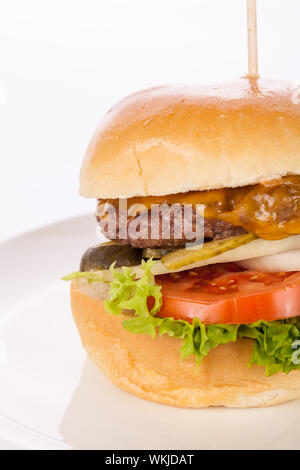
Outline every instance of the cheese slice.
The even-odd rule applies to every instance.
[[[161,261],[157,261],[153,266],[152,271],[154,275],[167,274],[169,273],[182,271],[213,264],[229,262],[235,262],[248,259],[253,258],[296,250],[300,249],[300,235],[296,235],[281,240],[271,241],[260,239],[255,240],[245,245],[232,249],[217,256],[194,263],[175,270],[168,270]],[[132,271],[136,274],[137,278],[142,276],[144,272],[139,264],[139,266],[132,267]],[[101,271],[104,280],[108,281],[112,279],[111,272],[108,270]]]

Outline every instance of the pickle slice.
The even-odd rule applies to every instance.
[[[143,258],[147,258],[160,259],[167,254],[172,251],[174,251],[174,250],[166,248],[147,248],[143,249]]]
[[[248,243],[258,238],[255,234],[251,233],[246,233],[248,234],[231,237],[225,239],[217,240],[205,243],[198,249],[188,249],[186,248],[177,250],[164,256],[161,261],[166,268],[170,270],[175,270],[202,260],[217,256],[224,252],[228,251]]]
[[[80,271],[92,271],[104,269],[109,269],[112,263],[115,263],[115,268],[125,266],[129,267],[139,265],[142,260],[142,250],[134,248],[128,245],[124,245],[114,242],[108,242],[102,244],[90,247],[85,252],[82,257],[80,267]]]

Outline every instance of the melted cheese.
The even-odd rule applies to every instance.
[[[279,240],[295,234],[300,234],[300,176],[289,176],[259,184],[238,188],[228,188],[205,191],[197,191],[161,196],[139,197],[127,199],[127,205],[128,209],[134,205],[143,207],[148,211],[153,204],[166,204],[170,205],[177,204],[191,204],[195,206],[201,203],[204,207],[204,217],[210,219],[220,219],[228,222],[235,226],[241,226],[249,232],[253,232],[260,238],[268,240]],[[100,205],[106,202],[118,207],[119,200],[100,200]]]

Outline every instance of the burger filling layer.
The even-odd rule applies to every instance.
[[[205,191],[196,191],[165,196],[149,197],[137,197],[126,200],[127,212],[123,214],[120,205],[123,200],[99,200],[96,216],[101,225],[103,232],[107,237],[138,248],[159,247],[177,248],[183,246],[187,240],[191,241],[203,237],[210,240],[226,238],[248,232],[253,233],[259,237],[268,240],[276,240],[300,233],[300,176],[296,175],[268,181],[254,185],[236,188],[228,188]],[[150,228],[150,210],[158,210],[157,206],[161,207],[164,205],[175,209],[170,212],[170,229],[168,238],[162,236],[162,227],[163,215],[159,211],[157,237],[153,239]],[[110,214],[105,210],[108,204],[116,208],[117,214],[117,224],[115,236],[111,237],[108,230]],[[139,223],[147,227],[147,237],[130,237],[130,224],[136,224],[136,217],[139,217]],[[180,206],[189,205],[193,208],[193,217],[189,220],[182,223],[183,217],[182,211],[175,210],[176,205]],[[200,234],[195,229],[195,216],[197,212],[197,206],[203,208],[204,226],[199,228]],[[118,221],[126,217],[126,233],[120,236]],[[182,226],[182,236],[173,237],[178,225]],[[185,222],[188,225],[183,232]]]
[[[89,282],[105,282],[109,287],[109,296],[105,302],[106,311],[115,315],[126,313],[123,325],[127,331],[137,334],[161,335],[165,334],[182,340],[181,358],[193,355],[198,363],[216,346],[244,338],[253,339],[253,351],[250,363],[265,367],[267,375],[300,369],[300,262],[298,269],[296,260],[300,251],[294,251],[293,268],[269,274],[228,261],[236,261],[300,249],[300,176],[289,176],[246,187],[176,194],[168,196],[128,199],[126,213],[122,205],[124,200],[101,200],[98,204],[97,217],[106,236],[115,242],[107,243],[90,248],[83,256],[80,271],[67,276],[66,280],[84,278]],[[163,234],[164,215],[160,214],[157,219],[158,225],[157,236],[153,238],[150,225],[153,205],[179,206],[169,215],[170,231],[168,237]],[[182,220],[185,205],[190,205],[192,217],[188,226],[180,225]],[[201,232],[197,233],[196,217],[199,211],[198,204],[203,208]],[[147,227],[141,236],[131,236],[131,223],[137,228]],[[201,238],[204,243],[193,249],[185,246],[187,241],[192,242]],[[110,217],[114,217],[116,223],[114,236],[109,231]],[[236,249],[241,251],[230,259],[218,258]],[[245,256],[244,244],[252,244],[252,256]],[[120,226],[121,218],[125,223],[125,233]],[[109,206],[114,208],[113,214],[108,210]]]

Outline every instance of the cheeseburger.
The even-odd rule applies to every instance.
[[[71,281],[71,306],[83,345],[91,359],[113,383],[142,398],[170,405],[195,408],[213,406],[248,407],[271,405],[300,397],[300,106],[293,98],[295,91],[291,83],[244,78],[233,83],[209,87],[158,87],[131,95],[109,110],[91,140],[81,170],[81,195],[97,200],[96,218],[107,242],[88,248],[81,258],[80,270],[64,278]]]

